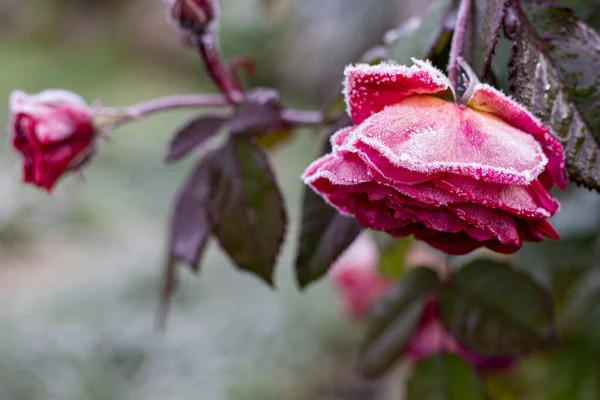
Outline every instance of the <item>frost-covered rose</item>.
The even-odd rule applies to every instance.
[[[68,171],[78,167],[93,154],[96,135],[92,122],[92,112],[83,99],[74,93],[62,90],[48,90],[35,95],[28,95],[21,91],[14,91],[10,97],[10,109],[12,116],[10,127],[12,135],[12,142],[15,148],[21,153],[23,161],[23,181],[51,191],[57,180]]]
[[[562,146],[543,125],[524,108],[489,85],[477,83],[465,105],[446,100],[453,92],[450,82],[442,73],[426,62],[414,60],[415,66],[409,67],[386,63],[374,66],[358,65],[346,67],[345,93],[348,112],[355,126],[344,128],[331,137],[333,152],[315,160],[303,174],[304,181],[342,213],[354,216],[364,226],[400,237],[411,234],[437,248],[451,254],[464,254],[483,246],[502,253],[512,253],[519,249],[524,241],[541,241],[546,236],[558,240],[558,234],[547,220],[559,209],[559,203],[548,192],[554,184],[563,189],[567,184],[564,168],[565,157]]]

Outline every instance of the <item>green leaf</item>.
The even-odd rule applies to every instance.
[[[405,273],[393,289],[374,305],[368,327],[366,339],[361,351],[359,365],[361,373],[368,377],[376,377],[386,372],[403,354],[404,350],[420,320],[429,296],[439,285],[439,278],[435,272],[427,268],[415,268]]]
[[[411,237],[399,238],[395,238],[384,232],[371,232],[374,236],[380,252],[379,268],[382,274],[389,277],[400,277],[404,271],[404,264],[407,251],[412,241]]]
[[[550,294],[525,273],[511,268],[509,265],[488,260],[479,260],[470,263],[457,272],[442,288],[440,296],[440,310],[443,321],[454,337],[473,351],[486,355],[519,355],[544,348],[555,335],[553,319],[553,304]]]
[[[472,0],[471,13],[466,36],[465,45],[463,49],[463,57],[470,65],[476,74],[481,78],[485,76],[490,66],[492,56],[499,37],[506,9],[508,4],[508,0]]]
[[[600,364],[598,361],[600,358],[600,353],[596,348],[590,347],[585,341],[571,340],[567,340],[562,343],[558,349],[550,354],[549,370],[547,374],[546,381],[543,387],[545,394],[544,398],[550,400],[595,400],[600,398]]]
[[[286,224],[286,215],[282,197],[268,162],[263,152],[242,137],[233,137],[219,153],[219,164],[213,175],[212,188],[209,211],[213,226],[213,231],[221,246],[239,268],[251,272],[265,280],[269,284],[273,284],[273,275],[276,259],[283,241]]]
[[[331,265],[338,257],[355,239],[362,229],[361,225],[353,218],[341,214],[310,188],[306,187],[303,201],[300,240],[295,266],[297,282],[302,289],[326,274]],[[327,137],[322,154],[331,152],[331,148]]]
[[[565,150],[568,172],[572,181],[592,189],[600,190],[600,73],[600,35],[576,18],[571,9],[555,6],[541,0],[524,0],[512,4],[507,13],[506,32],[514,42],[510,71],[510,87],[513,95],[548,126],[562,143]]]
[[[389,45],[389,58],[401,64],[408,65],[412,64],[411,58],[430,59],[436,66],[444,68],[446,60],[441,56],[449,50],[453,28],[452,24],[457,10],[457,2],[448,0],[436,0],[429,8],[422,18],[414,18],[401,25],[395,30],[387,34],[387,41]]]
[[[168,162],[174,162],[184,157],[220,132],[227,121],[228,117],[212,115],[195,118],[178,130],[171,142],[165,160]]]
[[[595,231],[593,234],[579,235],[574,238],[562,238],[557,242],[547,241],[540,243],[526,245],[516,254],[514,259],[515,267],[526,271],[547,287],[551,288],[556,306],[563,304],[579,281],[590,269],[598,255],[594,248],[597,240]],[[563,211],[565,211],[563,203]]]
[[[456,355],[448,354],[441,354],[432,356],[421,361],[417,364],[412,376],[408,382],[406,400],[484,400],[483,384],[471,366],[462,358]]]

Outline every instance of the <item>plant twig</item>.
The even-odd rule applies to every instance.
[[[472,0],[461,0],[461,2],[457,14],[457,18],[452,39],[448,65],[447,68],[448,76],[451,83],[454,87],[456,89],[458,82],[458,69],[459,71],[458,61],[463,49],[468,21],[470,16],[471,4]]]
[[[231,70],[223,58],[218,41],[218,37],[216,33],[216,23],[208,31],[197,40],[196,46],[204,62],[207,71],[215,83],[226,97],[229,102],[233,104],[239,103],[243,97],[243,90],[238,80],[233,74]]]
[[[117,109],[107,108],[99,110],[96,114],[98,118],[103,118],[107,125],[114,127],[121,124],[134,121],[146,116],[163,111],[178,109],[212,107],[221,107],[230,106],[228,99],[224,95],[208,94],[198,94],[196,95],[180,95],[168,96],[154,99],[137,104],[121,109]],[[295,127],[304,126],[311,126],[326,125],[328,122],[322,112],[316,111],[308,111],[292,109],[284,109],[281,116],[282,120],[286,123]]]
[[[137,119],[155,113],[162,111],[183,108],[214,107],[225,106],[229,104],[226,97],[220,95],[203,94],[199,95],[180,95],[168,96],[154,99],[128,107],[120,111],[132,118]]]

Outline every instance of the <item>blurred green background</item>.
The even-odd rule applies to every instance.
[[[0,400],[192,399],[213,400],[383,400],[400,398],[401,384],[395,373],[382,382],[366,383],[355,376],[352,369],[361,331],[342,316],[338,302],[326,280],[299,294],[293,282],[292,268],[302,187],[298,177],[321,146],[310,131],[300,131],[290,143],[270,153],[287,200],[291,221],[274,292],[251,276],[235,271],[213,243],[198,278],[184,270],[181,286],[174,299],[168,330],[157,335],[152,326],[164,253],[171,202],[191,163],[166,166],[161,162],[172,131],[194,113],[173,111],[117,130],[84,172],[86,179],[66,178],[51,197],[20,183],[19,161],[6,140],[0,151]],[[157,0],[2,0],[0,7],[0,97],[6,98],[13,89],[35,92],[48,88],[64,88],[111,106],[123,106],[162,95],[214,91],[192,51],[179,45],[174,31],[165,22],[163,4]],[[287,105],[319,109],[341,91],[342,67],[379,42],[383,32],[424,9],[428,1],[361,0],[223,0],[222,43],[227,56],[251,56],[257,64],[257,74],[247,83],[279,88]],[[597,263],[599,196],[572,187],[562,196],[563,210],[553,220],[564,241],[526,247],[517,257],[518,264],[553,289],[559,307],[570,303],[578,285],[600,281],[589,269]],[[600,313],[583,329],[574,329],[567,344],[551,355],[534,356],[510,377],[489,377],[488,385],[498,399],[600,399],[600,359],[592,349],[600,336]],[[0,124],[8,124],[6,107],[0,109]],[[549,394],[545,390],[552,381],[557,388]],[[593,314],[587,308],[579,314]]]
[[[172,131],[194,113],[173,111],[117,130],[84,172],[84,180],[68,176],[51,196],[20,184],[19,161],[6,140],[0,152],[0,400],[185,399],[328,399],[375,398],[380,388],[358,381],[351,369],[358,337],[357,328],[346,321],[327,281],[300,295],[293,282],[292,263],[302,185],[298,177],[320,147],[311,132],[300,131],[292,143],[271,153],[283,186],[292,220],[279,266],[276,292],[254,278],[233,269],[213,243],[198,278],[183,270],[182,285],[174,299],[168,331],[157,335],[152,326],[165,249],[171,203],[191,163],[166,166],[161,162]],[[124,106],[149,98],[172,94],[215,91],[193,53],[179,44],[174,30],[166,24],[161,0],[1,0],[0,11],[0,97],[6,98],[14,88],[34,93],[47,88],[64,88],[111,106]],[[257,64],[257,73],[249,85],[267,85],[282,89],[286,103],[302,107],[319,107],[340,92],[342,66],[379,41],[382,34],[417,6],[389,14],[387,0],[370,3],[338,1],[288,1],[232,0],[223,2],[222,43],[227,56],[251,56]],[[7,126],[7,107],[0,108],[0,125]]]

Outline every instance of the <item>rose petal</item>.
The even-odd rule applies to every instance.
[[[328,191],[334,186],[345,186],[358,184],[372,181],[372,179],[366,172],[364,163],[359,159],[355,157],[349,157],[343,158],[333,154],[327,154],[312,162],[306,169],[301,178],[306,184],[319,189],[316,191]]]
[[[469,253],[485,245],[486,242],[481,242],[472,238],[463,232],[455,233],[440,233],[432,237],[426,237],[420,232],[415,233],[415,237],[426,242],[433,247],[448,254],[455,255],[461,255]]]
[[[493,240],[495,239],[495,235],[491,233],[490,233],[471,225],[466,225],[464,230],[466,234],[467,234],[471,237],[479,241],[484,241]]]
[[[413,59],[414,65],[410,67],[403,66],[390,62],[386,62],[373,66],[366,64],[348,65],[344,72],[345,76],[344,91],[348,113],[355,124],[359,124],[372,115],[391,105],[397,104],[412,94],[433,94],[450,89],[450,84],[446,76],[434,67],[430,63]]]
[[[333,153],[337,153],[339,148],[343,147],[346,141],[350,134],[355,128],[354,126],[349,126],[351,127],[346,127],[341,129],[336,132],[330,137],[330,141],[332,148]]]
[[[354,159],[358,158],[364,165],[370,176],[377,177],[380,182],[386,181],[390,184],[400,184],[411,185],[425,182],[438,177],[443,176],[444,172],[436,173],[427,173],[417,172],[398,166],[391,164],[388,159],[379,154],[368,149],[370,152],[369,156],[365,155],[355,146],[350,142],[353,138],[356,127],[351,127],[354,128],[338,132],[332,140],[333,149],[334,153],[341,157]]]
[[[401,184],[394,180],[386,178],[377,171],[372,168],[369,173],[375,181],[385,185],[388,185],[404,197],[408,197],[414,200],[411,204],[417,203],[423,205],[431,205],[435,207],[440,207],[450,204],[464,202],[464,199],[437,186],[429,182],[416,183],[412,184]],[[402,175],[404,182],[407,176],[411,175],[409,171]],[[412,179],[414,181],[419,179]],[[422,175],[420,178],[424,178]],[[416,176],[412,175],[413,178]]]
[[[431,182],[432,183],[462,198],[462,202],[473,202],[494,208],[503,210],[519,216],[525,216],[531,218],[545,218],[549,217],[555,213],[559,204],[548,193],[546,198],[541,200],[532,187],[540,185],[537,181],[532,182],[531,186],[511,185],[505,185],[489,182],[485,182],[464,176],[460,176],[453,174],[447,174],[442,177]]]
[[[546,220],[517,220],[517,226],[519,233],[523,238],[525,240],[533,242],[538,242],[543,241],[546,236],[554,240],[559,240],[559,235],[549,222]]]
[[[515,225],[514,217],[502,211],[494,209],[477,204],[464,203],[462,204],[451,205],[447,207],[459,217],[465,221],[478,228],[494,235],[501,244],[512,244],[520,246],[520,240],[517,229]]]
[[[390,209],[387,205],[385,201],[375,201],[369,200],[367,193],[352,193],[341,190],[329,196],[328,200],[339,209],[353,215],[359,222],[363,226],[371,229],[388,231],[401,228],[413,222],[409,219],[403,217],[410,217],[410,215]]]
[[[424,209],[405,205],[403,208],[404,211],[412,215],[415,222],[419,222],[428,228],[436,231],[445,232],[459,232],[463,230],[466,225],[464,221],[451,212],[446,209]]]
[[[499,118],[430,96],[412,96],[400,104],[388,107],[367,119],[349,134],[340,150],[357,153],[371,167],[388,179],[404,178],[405,170],[432,179],[448,172],[468,176],[488,182],[507,184],[527,184],[535,179],[545,168],[547,160],[538,142],[531,136],[507,124]],[[401,181],[397,183],[411,183]]]
[[[469,107],[477,110],[491,113],[501,118],[511,125],[523,131],[532,135],[541,145],[549,161],[547,167],[547,169],[555,184],[561,189],[565,189],[568,182],[565,171],[565,157],[562,146],[560,143],[544,125],[521,105],[511,99],[498,90],[486,84],[478,84],[473,95],[468,103]]]
[[[536,180],[530,184],[529,189],[534,193],[541,204],[553,215],[560,209],[560,204],[548,191],[542,184],[542,183]]]

